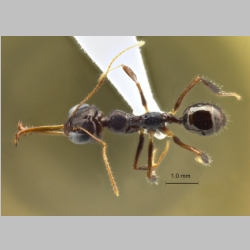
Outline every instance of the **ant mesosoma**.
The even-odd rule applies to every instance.
[[[194,79],[182,93],[175,103],[174,107],[171,112],[150,112],[140,84],[137,80],[135,73],[127,65],[120,65],[126,73],[135,83],[139,91],[142,104],[145,109],[146,113],[138,116],[119,110],[115,110],[106,117],[103,117],[103,113],[94,106],[86,103],[90,97],[94,95],[101,86],[111,69],[113,62],[122,54],[132,48],[142,46],[144,42],[139,43],[126,49],[121,52],[111,61],[106,72],[101,75],[96,86],[92,91],[82,102],[70,109],[66,123],[61,125],[32,127],[23,127],[21,121],[18,122],[18,128],[19,132],[15,135],[14,142],[16,146],[20,135],[33,132],[67,136],[73,143],[82,144],[95,141],[100,143],[103,149],[102,152],[103,158],[109,178],[115,194],[119,197],[119,192],[109,164],[106,152],[107,145],[101,138],[103,128],[107,128],[115,133],[127,134],[135,132],[139,132],[139,140],[133,166],[133,170],[147,170],[147,177],[150,182],[157,183],[157,178],[155,171],[160,164],[167,152],[169,147],[169,141],[167,141],[165,148],[155,164],[154,159],[155,151],[153,143],[153,138],[154,134],[160,132],[169,137],[178,145],[194,153],[197,161],[206,165],[210,164],[211,160],[206,153],[184,143],[168,129],[167,124],[170,123],[182,124],[189,131],[204,136],[215,134],[221,130],[225,125],[227,121],[226,116],[219,107],[213,104],[205,103],[199,103],[189,106],[184,112],[182,118],[177,118],[174,116],[186,95],[199,81],[215,94],[219,96],[233,96],[240,100],[241,96],[232,92],[225,92],[211,81],[199,76]],[[147,166],[138,166],[138,161],[144,145],[144,134],[149,134],[148,159]]]

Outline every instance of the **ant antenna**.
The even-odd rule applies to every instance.
[[[115,60],[119,57],[124,53],[129,50],[136,47],[140,47],[144,45],[146,43],[143,41],[141,41],[136,44],[125,49],[115,56],[109,65],[105,73],[102,73],[98,80],[98,82],[96,86],[87,96],[82,102],[80,102],[72,114],[72,117],[75,116],[76,113],[79,108],[82,104],[87,102],[90,98],[91,97],[95,94],[102,85],[109,72],[114,69],[119,67],[121,66],[116,67],[112,69],[111,68],[111,67]]]

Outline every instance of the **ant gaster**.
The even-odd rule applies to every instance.
[[[16,146],[20,135],[33,132],[66,136],[74,143],[79,144],[83,144],[94,141],[99,142],[102,146],[102,152],[103,158],[109,178],[115,194],[119,197],[119,191],[113,176],[106,152],[107,144],[101,139],[103,128],[107,128],[115,133],[128,134],[135,132],[139,132],[139,140],[133,166],[134,170],[147,170],[147,177],[149,181],[157,184],[157,178],[155,171],[160,164],[167,152],[169,147],[169,141],[167,141],[165,148],[156,162],[154,161],[155,149],[154,151],[153,138],[154,134],[160,132],[169,137],[178,145],[194,153],[197,161],[206,165],[210,164],[211,160],[206,153],[184,143],[167,127],[168,123],[182,124],[188,131],[204,136],[211,135],[218,132],[225,126],[227,119],[225,115],[219,107],[213,104],[205,103],[198,103],[188,107],[184,112],[182,118],[177,118],[174,116],[187,93],[199,82],[203,83],[210,91],[219,96],[233,96],[240,100],[241,96],[232,92],[225,92],[211,81],[199,76],[195,78],[181,94],[175,103],[174,107],[171,112],[150,112],[140,84],[135,74],[132,69],[125,65],[120,65],[126,73],[135,83],[139,91],[142,104],[146,113],[138,116],[118,110],[114,110],[107,117],[103,117],[103,113],[94,106],[86,103],[90,97],[94,95],[101,86],[111,69],[113,62],[122,54],[132,48],[142,46],[144,42],[139,43],[126,49],[121,52],[111,61],[106,72],[101,75],[96,86],[93,90],[82,102],[70,109],[66,123],[61,125],[32,127],[23,127],[21,121],[18,122],[18,128],[19,132],[15,135],[14,142]],[[148,160],[147,166],[138,166],[138,161],[144,145],[144,137],[145,133],[149,135]]]

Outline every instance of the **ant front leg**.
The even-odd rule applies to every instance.
[[[180,106],[180,105],[184,98],[191,89],[199,82],[201,82],[213,93],[218,96],[226,97],[227,96],[232,96],[238,99],[239,100],[241,100],[241,96],[236,93],[232,92],[226,92],[221,89],[221,88],[211,81],[208,80],[202,77],[198,76],[193,80],[183,92],[177,100],[172,111],[170,113],[174,115],[177,111]]]

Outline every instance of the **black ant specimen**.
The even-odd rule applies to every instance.
[[[139,91],[142,104],[145,109],[145,114],[138,116],[118,110],[111,112],[107,117],[103,117],[103,113],[94,106],[86,103],[90,97],[94,95],[101,86],[111,69],[113,62],[123,53],[137,46],[142,46],[144,42],[139,43],[126,49],[121,52],[111,61],[106,72],[101,75],[96,86],[93,90],[82,102],[70,109],[66,123],[61,125],[32,127],[23,127],[21,121],[18,122],[18,128],[19,132],[15,135],[14,142],[16,146],[20,135],[33,132],[66,136],[74,143],[79,144],[83,144],[94,141],[100,143],[103,149],[102,152],[103,158],[109,178],[115,194],[119,197],[119,192],[109,164],[106,152],[107,145],[101,138],[103,128],[107,128],[115,133],[128,134],[135,132],[139,133],[139,141],[136,152],[133,169],[138,170],[147,170],[147,177],[150,182],[157,183],[157,178],[155,171],[160,164],[167,152],[169,147],[169,140],[166,145],[157,162],[154,161],[154,151],[153,138],[154,134],[160,132],[169,137],[178,145],[194,153],[197,161],[206,165],[210,164],[211,160],[206,153],[184,143],[168,129],[167,124],[170,123],[182,124],[188,131],[204,136],[211,135],[218,132],[225,126],[227,119],[225,115],[219,107],[213,104],[205,103],[198,103],[188,107],[184,112],[182,118],[177,118],[174,116],[186,95],[199,81],[215,94],[219,96],[233,96],[241,101],[241,96],[233,92],[225,92],[211,81],[199,76],[194,79],[183,92],[177,100],[171,112],[150,112],[140,84],[134,72],[127,65],[120,65],[126,73],[135,83]],[[144,136],[147,133],[149,137],[148,156],[148,162],[147,166],[138,166],[138,161],[144,145]]]

